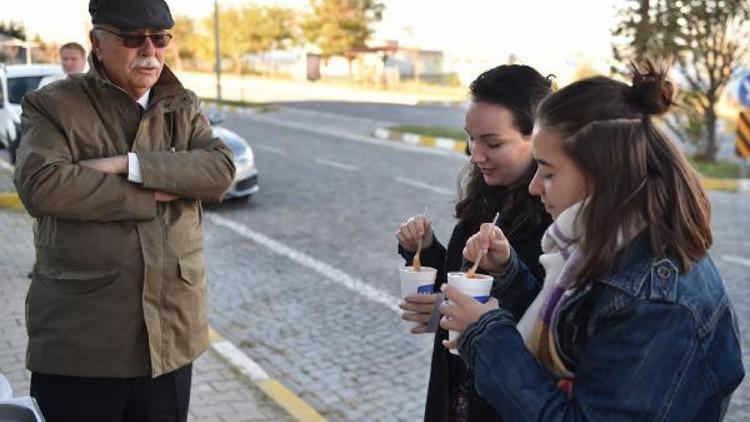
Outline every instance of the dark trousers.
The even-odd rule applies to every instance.
[[[125,378],[96,378],[50,375],[33,372],[31,378],[31,396],[35,397],[47,422],[180,422],[187,420],[192,374],[192,363],[170,373],[154,378],[147,377]]]

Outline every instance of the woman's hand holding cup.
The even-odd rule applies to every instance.
[[[399,307],[404,311],[401,316],[403,320],[417,323],[409,330],[414,334],[419,334],[426,333],[434,311],[435,307],[441,299],[439,294],[434,293],[432,294],[412,294],[408,295],[399,303]]]
[[[496,298],[491,298],[485,303],[480,303],[470,296],[462,293],[455,287],[445,284],[440,288],[448,301],[440,305],[440,311],[443,316],[440,321],[440,325],[443,329],[457,332],[459,335],[455,336],[449,340],[443,340],[444,347],[455,350],[460,340],[460,335],[465,331],[469,325],[475,323],[488,311],[500,308]]]

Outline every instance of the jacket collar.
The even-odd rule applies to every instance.
[[[603,277],[598,281],[617,288],[635,296],[640,292],[653,264],[654,257],[647,231],[645,230],[639,234],[619,253],[611,270]]]
[[[149,101],[150,104],[155,104],[165,98],[183,94],[185,90],[183,86],[168,66],[165,63],[159,78],[156,83],[151,89]],[[109,85],[124,93],[130,97],[123,89],[113,83],[109,78],[102,65],[96,57],[93,51],[89,56],[88,60],[89,64],[89,70],[88,75],[102,85]]]

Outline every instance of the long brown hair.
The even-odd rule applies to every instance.
[[[483,221],[489,221],[496,212],[500,211],[506,227],[519,226],[522,220],[530,219],[534,227],[547,222],[539,199],[529,195],[527,188],[536,167],[535,163],[530,159],[528,171],[517,181],[510,186],[495,187],[487,185],[481,172],[476,164],[468,163],[459,177],[459,195],[455,207],[455,216],[461,221],[473,228]],[[512,113],[514,127],[521,133],[528,136],[532,133],[536,109],[540,101],[551,93],[552,82],[550,76],[544,77],[532,67],[523,65],[501,65],[481,73],[470,85],[470,96],[473,101],[479,101],[502,106]]]
[[[691,264],[702,258],[711,246],[710,204],[696,174],[680,151],[654,123],[653,118],[666,112],[672,104],[673,86],[666,78],[668,66],[647,61],[640,67],[633,65],[634,76],[631,86],[606,77],[594,77],[573,83],[549,97],[541,104],[537,118],[537,126],[548,128],[560,135],[564,151],[577,165],[587,180],[587,204],[580,215],[585,231],[581,244],[584,260],[577,284],[585,284],[606,273],[614,263],[618,250],[618,237],[629,239],[645,228],[655,255],[661,258],[672,257],[679,261],[681,273],[689,271]]]

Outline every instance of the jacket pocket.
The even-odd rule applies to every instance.
[[[50,268],[41,267],[34,270],[34,278],[40,283],[51,289],[61,293],[74,294],[88,294],[98,290],[110,284],[116,279],[119,272],[119,268],[82,269]]]
[[[205,273],[205,259],[202,249],[189,254],[183,257],[179,258],[179,277],[185,282],[190,285],[195,285],[200,283],[203,281]]]

